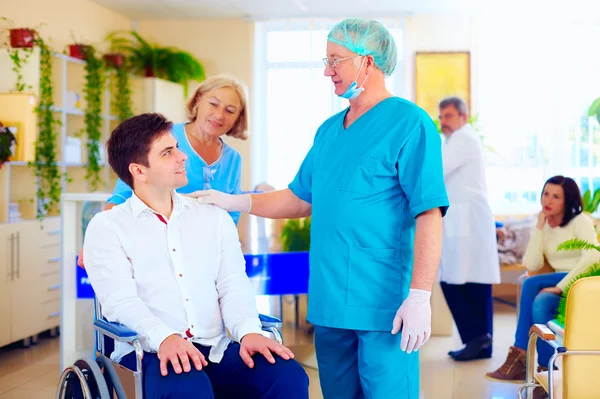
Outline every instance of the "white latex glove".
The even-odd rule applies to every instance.
[[[248,213],[252,206],[252,200],[250,194],[233,195],[211,189],[209,190],[200,190],[186,195],[193,198],[197,198],[199,202],[209,204],[214,204],[229,212],[241,212]]]
[[[431,292],[423,290],[414,289],[410,289],[409,294],[398,310],[394,319],[393,324],[392,334],[397,334],[402,326],[402,335],[400,349],[409,353],[416,351],[427,342],[431,333],[431,303],[430,305]]]

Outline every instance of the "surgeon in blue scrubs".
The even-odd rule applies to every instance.
[[[397,47],[389,31],[376,21],[350,19],[337,23],[328,36],[324,75],[331,79],[336,94],[349,100],[350,107],[325,121],[317,131],[314,141],[295,178],[286,189],[263,194],[231,195],[213,190],[192,194],[204,202],[216,204],[229,211],[235,210],[271,218],[294,218],[312,215],[308,320],[315,325],[315,343],[321,383],[324,398],[370,399],[419,398],[419,360],[417,350],[428,340],[431,330],[431,312],[430,297],[440,258],[442,222],[448,203],[443,177],[440,135],[430,117],[413,103],[392,95],[385,89],[384,77],[392,73],[397,63]]]

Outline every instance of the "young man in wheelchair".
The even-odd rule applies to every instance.
[[[88,225],[84,245],[86,270],[107,319],[127,326],[137,332],[144,351],[143,364],[144,398],[225,398],[308,399],[308,378],[289,349],[262,335],[252,287],[245,271],[245,263],[234,223],[227,213],[216,206],[201,204],[196,200],[176,193],[175,189],[187,184],[185,165],[186,155],[178,150],[178,143],[170,133],[171,123],[160,114],[143,114],[124,121],[112,133],[107,145],[109,163],[118,176],[133,188],[134,195],[123,204],[95,216]],[[111,357],[126,367],[135,368],[135,356],[130,345],[117,343]],[[228,339],[226,326],[235,341]]]

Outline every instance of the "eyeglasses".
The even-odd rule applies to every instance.
[[[328,66],[334,69],[336,68],[337,64],[343,61],[344,61],[358,57],[359,55],[353,55],[355,56],[351,56],[343,58],[334,59],[330,59],[326,57],[322,59],[326,67]]]

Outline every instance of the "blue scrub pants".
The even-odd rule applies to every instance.
[[[199,372],[193,366],[190,372],[178,374],[175,373],[170,362],[168,368],[168,375],[164,377],[160,374],[160,362],[156,353],[144,353],[143,362],[143,386],[145,399],[290,399],[308,399],[308,378],[302,366],[294,360],[285,360],[274,354],[276,364],[270,364],[261,354],[253,355],[254,365],[253,369],[248,368],[242,360],[239,354],[240,347],[238,343],[231,343],[227,349],[220,363],[210,363]],[[131,369],[135,369],[135,353],[129,353],[119,363]],[[207,360],[211,348],[196,345]]]
[[[393,335],[389,332],[383,332],[361,331],[315,326],[315,343],[321,387],[324,399],[419,399],[419,352],[413,352],[409,354],[400,350],[401,334]]]
[[[555,286],[565,277],[567,273],[560,272],[531,276],[524,279],[521,292],[519,312],[514,346],[527,351],[529,331],[533,324],[545,324],[556,317],[557,311],[561,296],[556,294],[544,292],[540,292],[542,289]],[[543,340],[539,339],[537,341],[538,364],[544,367],[548,367],[549,361],[554,352],[553,348]]]

